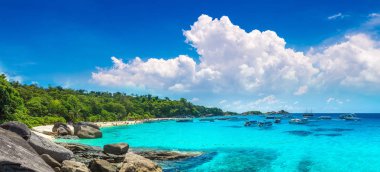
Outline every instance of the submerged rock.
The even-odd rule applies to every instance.
[[[173,160],[177,160],[189,158],[198,156],[202,154],[203,153],[191,153],[185,152],[187,153],[182,152],[168,151],[135,151],[134,153],[142,156],[151,160],[158,160],[162,161]]]
[[[42,172],[53,172],[53,169],[47,164],[44,161],[26,141],[21,137],[15,133],[5,130],[0,128],[0,171],[8,172],[15,171],[31,172],[35,171]]]
[[[330,133],[326,134],[315,134],[315,136],[326,136],[333,137],[342,136],[342,134],[338,133]]]
[[[31,132],[29,128],[24,124],[20,122],[16,121],[10,121],[12,122],[7,122],[3,124],[0,125],[0,127],[6,130],[12,131],[13,132],[17,134],[21,137],[27,140],[30,138],[31,134]]]
[[[107,161],[99,159],[93,159],[95,160],[91,161],[89,167],[92,172],[116,172],[117,170],[117,169],[116,165],[112,164]]]
[[[104,152],[113,154],[117,155],[121,155],[126,153],[128,152],[129,146],[127,143],[118,143],[116,144],[110,144],[104,145]]]
[[[159,166],[154,162],[142,156],[132,153],[127,153],[125,156],[125,158],[121,167],[120,172],[162,172],[162,168]]]
[[[90,172],[90,171],[85,164],[79,162],[68,160],[64,160],[66,161],[63,161],[61,169],[62,172]]]
[[[58,145],[51,141],[45,138],[39,136],[33,133],[32,134],[28,142],[34,149],[38,154],[47,154],[49,155],[56,160],[60,162],[71,159],[73,156],[73,152],[59,145]]]
[[[309,131],[299,130],[295,130],[291,131],[285,131],[288,133],[299,136],[308,136],[312,134],[313,134],[313,133]]]

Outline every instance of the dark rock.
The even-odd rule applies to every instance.
[[[12,122],[7,122],[3,124],[0,125],[1,128],[11,131],[17,134],[26,140],[28,140],[30,138],[31,132],[28,127],[24,124],[20,122],[14,121],[10,121]]]
[[[56,122],[58,123],[55,123],[52,129],[52,132],[57,132],[59,136],[60,135],[72,135],[73,133],[70,127],[66,124],[60,122]]]
[[[117,171],[117,167],[116,166],[112,164],[107,161],[99,159],[95,159],[90,163],[89,167],[92,172],[115,172]]]
[[[82,125],[78,124],[74,126],[74,131],[75,135],[76,135],[80,138],[101,138],[102,136],[102,132],[98,129],[99,127],[96,128],[91,125]]]
[[[68,160],[64,160],[66,161],[63,161],[61,169],[62,172],[90,172],[90,171],[85,164],[79,162]]]
[[[154,162],[142,156],[132,153],[127,153],[124,160],[120,170],[119,172],[162,172],[162,168],[159,166]]]
[[[79,137],[74,135],[65,135],[63,136],[58,136],[55,138],[60,139],[67,139],[74,140],[79,139]]]
[[[342,136],[342,134],[338,133],[331,133],[327,134],[315,134],[315,136],[326,136],[333,137]]]
[[[53,170],[49,165],[45,163],[43,159],[39,157],[39,156],[31,146],[21,137],[15,133],[5,130],[0,128],[0,171],[10,172],[15,171],[32,172],[36,171],[41,172],[52,172]]]
[[[189,158],[199,156],[203,153],[193,153],[169,151],[136,151],[134,153],[142,156],[148,159],[153,160],[167,161],[170,160],[177,160]]]
[[[313,163],[313,162],[307,159],[303,159],[305,160],[301,160],[298,165],[298,171],[303,172],[309,172],[311,170]]]
[[[89,122],[80,122],[75,125],[84,125],[89,126],[96,129],[100,130],[100,127],[97,125],[93,123]]]
[[[308,136],[312,134],[312,132],[308,131],[298,130],[295,130],[291,131],[287,131],[287,133],[288,133],[299,136]]]
[[[71,159],[73,157],[73,153],[69,150],[59,145],[58,145],[47,139],[39,136],[33,133],[32,134],[28,142],[35,150],[38,154],[47,154],[59,162],[63,162],[62,161]]]
[[[313,129],[313,131],[322,132],[327,131],[342,132],[347,131],[351,131],[354,129],[339,128],[315,128],[317,129]]]
[[[127,153],[129,148],[129,145],[126,143],[118,143],[116,144],[110,144],[104,145],[104,149],[103,147],[105,153],[109,153],[117,155],[121,155]]]
[[[61,169],[59,167],[55,167],[54,170],[56,172],[61,172]]]
[[[51,157],[50,155],[46,154],[42,154],[41,157],[47,164],[53,168],[57,167],[61,167],[61,164]]]
[[[99,147],[94,147],[80,144],[70,143],[58,143],[61,145],[70,150],[74,152],[74,159],[79,162],[81,162],[87,165],[89,165],[92,160],[95,159],[102,159],[107,161],[111,163],[119,163],[123,162],[124,158],[124,155],[120,155],[108,154],[104,153],[102,149]]]

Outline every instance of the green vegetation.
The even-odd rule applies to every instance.
[[[36,85],[23,85],[17,82],[7,82],[5,75],[0,75],[0,122],[15,120],[23,122],[30,126],[44,125],[56,122],[101,121],[115,121],[120,120],[143,119],[155,117],[200,116],[208,114],[219,115],[223,115],[223,111],[218,108],[209,108],[192,104],[182,97],[180,100],[171,100],[167,98],[162,99],[158,97],[150,95],[144,95],[140,96],[127,94],[118,92],[114,93],[104,92],[99,92],[80,90],[65,89],[61,87],[53,87],[43,88]]]
[[[260,115],[263,113],[260,111],[246,111],[248,112],[243,112],[242,115]]]

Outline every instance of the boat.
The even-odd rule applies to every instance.
[[[281,119],[280,118],[276,118],[274,122],[274,123],[278,123],[276,124],[281,123]]]
[[[266,115],[266,119],[275,119],[276,117],[272,115],[268,115],[267,117]]]
[[[350,113],[352,114],[343,114],[338,117],[341,119],[353,121],[357,121],[361,119],[357,117],[356,114]]]
[[[177,119],[176,122],[193,122],[193,119],[185,118],[183,119]]]
[[[301,115],[305,118],[311,118],[315,115],[311,112],[313,111],[308,112],[310,113],[307,112]]]
[[[257,126],[263,128],[268,128],[272,126],[274,124],[272,122],[268,121],[261,121],[263,122],[259,122],[258,121]]]
[[[318,118],[318,119],[323,120],[331,120],[333,118],[330,116],[321,116],[319,117]]]
[[[256,126],[257,125],[257,121],[249,121],[245,122],[244,126],[248,127],[251,126]]]
[[[215,120],[210,118],[201,118],[203,119],[199,119],[199,121],[206,121],[211,122],[215,122]]]
[[[234,117],[230,117],[232,118],[228,119],[228,121],[246,121],[249,119],[247,118],[242,118]]]
[[[293,118],[295,119],[290,119],[289,122],[289,124],[304,124],[308,123],[308,119],[306,118],[298,119],[300,118]]]

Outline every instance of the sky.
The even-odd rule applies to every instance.
[[[61,86],[67,88],[114,92],[118,91],[130,94],[149,94],[176,99],[183,97],[196,104],[221,108],[225,110],[240,112],[251,110],[269,111],[282,109],[293,112],[380,112],[380,1],[366,0],[361,1],[341,0],[302,1],[298,0],[282,1],[278,0],[258,1],[205,1],[201,0],[165,1],[149,1],[145,0],[127,1],[101,1],[93,0],[69,1],[42,0],[32,1],[0,0],[0,73],[6,74],[10,80],[15,80],[25,84],[36,84],[43,87],[52,86]]]

